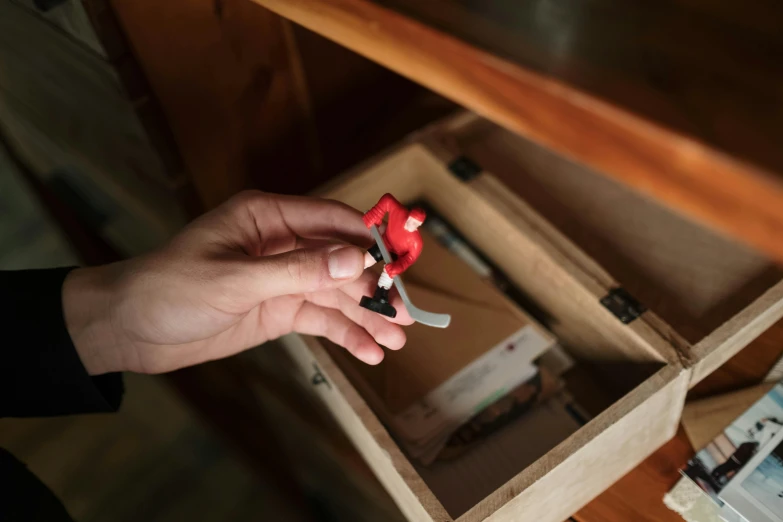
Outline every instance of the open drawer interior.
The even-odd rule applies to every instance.
[[[692,386],[715,369],[783,315],[783,269],[768,258],[739,243],[675,213],[627,187],[472,114],[465,113],[427,131],[427,137],[444,161],[463,155],[493,174],[606,271],[629,293],[659,317],[684,339],[683,356],[694,368]]]
[[[503,271],[536,310],[531,310],[578,362],[577,371],[566,374],[567,385],[593,417],[584,427],[575,422],[554,430],[551,438],[523,444],[525,432],[514,432],[514,423],[453,461],[428,467],[414,466],[386,433],[381,438],[376,434],[383,430],[377,416],[368,411],[361,416],[360,426],[374,434],[373,439],[390,458],[375,464],[381,468],[391,466],[393,470],[376,471],[382,481],[388,472],[402,478],[404,491],[395,498],[405,511],[409,494],[432,519],[484,520],[493,513],[525,504],[525,516],[532,520],[562,520],[609,485],[675,433],[688,378],[676,349],[644,320],[625,325],[600,303],[614,283],[609,276],[560,236],[560,245],[549,239],[558,234],[492,176],[485,174],[464,183],[450,174],[441,160],[422,144],[410,144],[336,183],[321,194],[363,210],[372,207],[382,193],[391,192],[402,202],[426,201],[488,259]],[[334,369],[331,378],[355,411],[377,408],[370,397],[362,396],[362,364],[325,342],[312,340],[321,367]],[[569,488],[569,499],[554,506],[524,501],[532,496],[542,499],[553,493],[541,493],[546,488]],[[425,350],[426,346],[406,346],[406,350]],[[588,467],[592,464],[603,467],[600,474]],[[349,431],[361,428],[351,421]],[[547,413],[538,411],[543,423]]]

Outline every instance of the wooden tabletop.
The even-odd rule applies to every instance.
[[[610,175],[700,220],[744,240],[783,261],[783,71],[783,4],[774,0],[751,0],[747,3],[676,0],[660,2],[629,2],[614,0],[254,0],[260,4],[442,94],[504,126]]]

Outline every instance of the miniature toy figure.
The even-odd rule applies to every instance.
[[[417,260],[422,250],[422,239],[418,229],[427,217],[422,209],[415,208],[410,211],[401,204],[390,194],[385,194],[374,207],[365,214],[363,218],[365,224],[368,228],[381,225],[386,214],[390,215],[383,238],[383,242],[393,256],[394,261],[385,265],[373,297],[362,297],[360,306],[392,318],[396,316],[396,311],[389,301],[389,291],[393,283],[393,278],[401,274]],[[371,266],[376,262],[382,260],[380,245],[376,245],[368,251],[365,267]]]
[[[426,213],[420,208],[407,209],[390,194],[385,194],[374,207],[365,214],[363,218],[365,224],[371,231],[377,244],[366,253],[365,268],[373,265],[382,259],[386,264],[380,277],[373,297],[365,296],[359,301],[362,307],[391,318],[396,317],[397,310],[389,303],[389,292],[393,283],[397,283],[397,288],[409,313],[413,319],[424,324],[444,328],[450,323],[450,316],[446,314],[436,314],[418,309],[410,301],[399,276],[409,268],[418,258],[422,252],[423,242],[418,229],[426,219]],[[383,221],[387,213],[389,217],[385,231],[382,238],[377,228]]]

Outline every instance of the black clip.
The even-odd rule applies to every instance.
[[[482,171],[481,167],[465,156],[459,156],[448,164],[449,171],[462,181],[467,182],[478,176]]]
[[[647,308],[634,298],[623,288],[618,287],[610,290],[608,295],[604,297],[600,300],[601,304],[616,316],[623,324],[629,324],[641,315]]]
[[[313,363],[313,369],[316,371],[311,379],[311,383],[315,386],[321,384],[325,384],[327,388],[331,390],[331,386],[329,382],[324,375],[316,363]]]

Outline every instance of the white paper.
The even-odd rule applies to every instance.
[[[422,399],[394,417],[393,421],[396,432],[402,437],[410,441],[421,440],[443,434],[444,430],[452,430],[464,423],[485,407],[534,376],[537,369],[531,362],[551,345],[551,341],[540,334],[537,328],[527,325],[485,353],[446,381]]]

